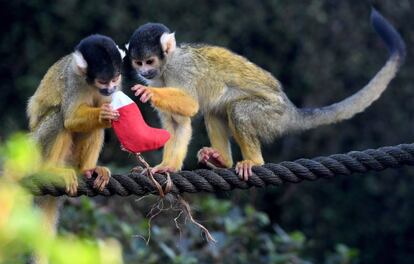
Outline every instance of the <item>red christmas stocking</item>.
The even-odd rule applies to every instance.
[[[138,107],[127,95],[120,91],[113,93],[111,106],[112,106],[114,110],[119,110],[120,116],[118,120],[112,122],[112,126],[120,142],[125,149],[133,153],[138,153],[158,149],[164,145],[169,140],[170,136],[169,132],[167,130],[155,128],[148,126],[144,120],[142,115]]]

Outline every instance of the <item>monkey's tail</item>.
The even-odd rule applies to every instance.
[[[371,22],[375,30],[386,44],[390,54],[389,58],[386,63],[368,84],[363,88],[351,96],[337,103],[325,107],[308,109],[304,108],[300,109],[296,112],[297,116],[296,128],[301,129],[307,129],[326,124],[333,123],[350,118],[356,114],[361,112],[377,100],[382,93],[387,87],[390,82],[395,76],[399,68],[403,64],[406,54],[406,50],[404,41],[400,35],[395,29],[378,11],[373,8],[371,14]]]
[[[60,201],[57,197],[46,196],[44,197],[36,197],[35,200],[36,205],[38,206],[42,213],[44,218],[44,224],[45,232],[47,232],[51,235],[55,236],[57,231],[58,213]],[[33,261],[30,263],[41,264],[49,264],[47,255],[37,254],[33,257]]]

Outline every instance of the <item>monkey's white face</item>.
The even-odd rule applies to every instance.
[[[112,93],[116,91],[119,86],[121,82],[121,74],[119,74],[112,79],[110,80],[102,80],[98,78],[94,80],[94,86],[99,89],[99,91],[102,95],[107,96],[111,95]]]
[[[135,59],[132,60],[132,64],[133,68],[137,71],[137,73],[146,79],[150,80],[153,79],[158,78],[160,74],[161,61],[158,57],[154,55],[150,57],[143,60],[139,60]]]

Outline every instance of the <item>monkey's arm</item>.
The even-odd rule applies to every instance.
[[[102,113],[102,109],[97,107],[91,107],[85,104],[82,104],[77,107],[65,117],[64,125],[66,129],[70,131],[77,132],[87,132],[91,131],[95,129],[103,128],[107,128],[111,127],[111,121],[108,119],[104,119]]]
[[[188,117],[192,117],[197,113],[199,109],[199,105],[197,101],[184,91],[180,89],[171,87],[165,87],[159,88],[140,86],[137,91],[141,89],[143,91],[143,95],[146,93],[149,93],[145,96],[150,96],[152,105],[157,108],[161,111],[169,113]]]

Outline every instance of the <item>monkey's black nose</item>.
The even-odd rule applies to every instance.
[[[115,92],[116,91],[116,87],[112,88],[111,90],[111,88],[107,88],[99,89],[99,91],[102,95],[107,96],[108,96]]]
[[[147,72],[140,73],[142,74],[140,75],[146,79],[152,79],[156,76],[157,72],[155,71],[149,71]]]

